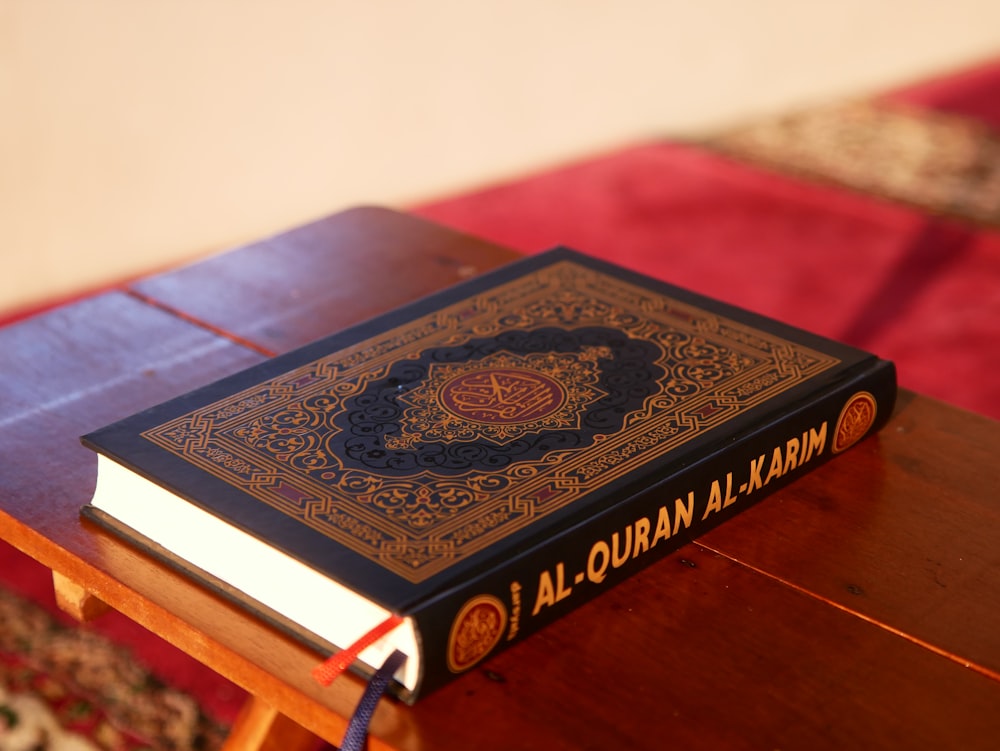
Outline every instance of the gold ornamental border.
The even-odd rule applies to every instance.
[[[547,266],[376,335],[143,432],[146,439],[411,582],[423,581],[523,528],[651,462],[713,428],[837,365],[838,359],[566,259]],[[553,451],[538,460],[518,462],[501,471],[474,470],[459,478],[422,470],[400,479],[345,466],[333,455],[330,483],[291,466],[279,457],[253,448],[229,435],[234,427],[319,396],[331,414],[344,410],[345,402],[388,374],[394,363],[418,359],[427,349],[454,347],[507,331],[559,327],[567,330],[596,326],[613,328],[656,345],[660,352],[657,363],[667,371],[659,392],[647,398],[642,406],[624,417],[622,430],[594,437],[591,444],[576,449]],[[392,493],[423,493],[427,497],[444,488],[462,503],[415,526],[414,519],[390,518],[373,507],[370,496],[376,486]],[[727,376],[686,382],[683,397],[673,393],[681,373],[672,347],[675,340],[686,344],[684,367],[732,371]]]

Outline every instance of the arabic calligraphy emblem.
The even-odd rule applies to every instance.
[[[876,415],[876,402],[873,396],[867,392],[858,392],[847,402],[840,415],[836,426],[832,448],[833,453],[839,453],[845,450],[862,438],[874,423]]]
[[[507,622],[507,610],[503,603],[495,597],[488,595],[480,595],[468,601],[459,612],[454,621],[449,638],[447,661],[450,671],[457,673],[464,672],[473,666],[489,653],[499,642]]]
[[[440,396],[442,406],[457,417],[484,423],[519,423],[542,418],[558,410],[565,401],[566,395],[559,383],[543,373],[510,368],[502,369],[497,368],[463,373],[452,379],[442,387]]]
[[[502,445],[530,433],[579,427],[580,416],[586,407],[607,394],[598,385],[600,375],[599,360],[611,357],[610,349],[602,347],[588,347],[579,352],[515,354],[500,352],[477,361],[431,364],[425,382],[398,399],[407,406],[400,422],[401,432],[384,438],[386,449],[395,450],[411,447],[417,440],[464,441],[483,439]]]

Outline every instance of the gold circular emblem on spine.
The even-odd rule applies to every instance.
[[[842,452],[862,438],[874,423],[876,415],[876,402],[873,396],[867,392],[858,392],[849,399],[842,410],[838,419],[833,439],[832,451],[836,454]]]
[[[473,666],[489,653],[500,641],[507,622],[507,611],[505,605],[498,598],[488,595],[480,595],[468,601],[461,609],[453,622],[448,642],[447,661],[449,669],[456,673],[464,672]]]

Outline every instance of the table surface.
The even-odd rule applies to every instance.
[[[887,428],[854,448],[411,707],[385,699],[373,718],[371,748],[421,749],[748,748],[996,748],[1000,726],[1000,423],[905,391]],[[3,537],[69,582],[154,631],[259,697],[252,712],[265,708],[337,744],[363,686],[350,675],[323,689],[308,675],[319,656],[223,600],[78,519],[96,484],[96,456],[79,445],[77,436],[155,403],[512,259],[511,251],[384,208],[362,207],[184,268],[142,280],[0,330],[0,521]]]

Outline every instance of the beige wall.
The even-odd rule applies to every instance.
[[[0,0],[0,260],[0,312],[169,265],[260,236],[349,205],[368,202],[405,205],[655,136],[699,130],[801,103],[865,91],[966,64],[1000,51],[1000,4],[992,0],[753,0],[514,0],[482,2],[471,0]]]

